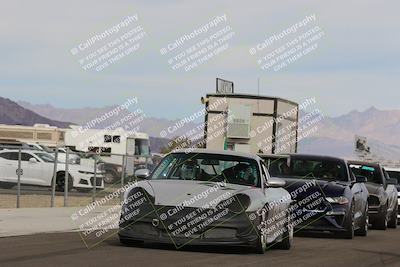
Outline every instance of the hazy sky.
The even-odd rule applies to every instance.
[[[72,108],[88,106],[100,107],[124,102],[128,97],[137,96],[147,115],[162,118],[178,118],[202,108],[200,97],[215,90],[215,77],[222,77],[234,81],[236,92],[257,94],[257,78],[261,79],[260,94],[281,97],[300,102],[304,99],[315,96],[320,107],[329,115],[340,115],[354,109],[363,110],[373,105],[381,109],[400,109],[399,73],[400,45],[400,5],[398,1],[242,1],[208,1],[162,1],[37,1],[3,1],[0,11],[0,96],[40,104],[51,104],[58,107]],[[257,65],[255,57],[250,55],[249,49],[267,38],[312,14],[316,15],[316,23],[325,33],[318,43],[319,48],[278,72],[264,71]],[[190,72],[172,70],[167,61],[169,56],[160,55],[160,49],[187,33],[223,14],[227,15],[227,23],[236,34],[229,42],[229,48]],[[147,34],[140,42],[141,48],[100,72],[92,70],[83,70],[78,61],[79,57],[71,55],[71,49],[93,36],[117,24],[126,17],[138,14],[139,20],[135,25],[141,25]]]

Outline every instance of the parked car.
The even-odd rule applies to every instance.
[[[38,143],[32,142],[24,142],[16,140],[1,140],[0,138],[0,150],[5,149],[9,149],[13,150],[21,148],[21,149],[30,150],[35,150],[47,152],[53,154],[55,153],[55,148],[50,148],[44,145]],[[74,152],[70,151],[69,158],[69,163],[72,164],[80,164],[80,156]],[[62,147],[58,148],[58,161],[65,163],[66,159],[66,148]]]
[[[21,184],[26,185],[48,186],[52,185],[55,158],[52,154],[38,150],[21,150]],[[16,185],[17,181],[18,164],[19,150],[2,150],[0,153],[0,183],[3,188],[10,188]],[[93,187],[94,177],[94,173],[93,169],[87,168],[77,165],[69,165],[69,176],[68,191],[70,191],[73,187],[79,191],[90,191]],[[61,163],[57,163],[56,188],[57,191],[64,191],[64,181],[66,176],[65,171],[65,164]],[[96,177],[96,189],[104,189],[103,175],[100,172]]]
[[[103,174],[103,179],[105,184],[114,184],[119,182],[122,176],[122,172],[123,168],[121,164],[117,164],[106,162],[97,154],[92,154],[88,153],[90,154],[83,154],[80,163],[83,166],[93,166],[96,158],[97,162],[97,165],[99,169]]]
[[[104,176],[105,183],[110,184],[118,183],[121,179],[122,175],[123,166],[118,164],[108,163],[103,161],[99,161],[102,163],[102,167],[105,173]]]
[[[22,148],[20,149],[37,150],[43,150],[41,147],[36,144],[31,144],[23,142],[17,140],[9,139],[0,139],[0,150],[9,149],[17,149]]]
[[[117,164],[108,162],[98,155],[90,155],[89,158],[92,159],[97,158],[98,165],[101,165],[101,170],[104,171],[104,182],[107,184],[113,184],[120,183],[123,173],[123,168],[122,164]],[[143,164],[143,162],[138,162],[135,160],[136,156],[131,157],[127,157],[126,162],[127,160],[127,166],[129,166],[135,170],[142,169],[146,169],[146,164]],[[124,177],[124,181],[130,181],[134,179],[134,175],[130,175],[126,168],[125,170]],[[149,160],[147,165],[148,169],[152,170],[153,169],[152,165],[152,161]]]
[[[290,196],[286,190],[282,188],[284,181],[280,179],[270,178],[264,163],[258,156],[244,153],[198,149],[192,152],[177,151],[166,155],[150,176],[148,170],[142,169],[136,171],[135,175],[142,180],[125,191],[124,200],[121,213],[119,235],[120,241],[124,243],[149,241],[163,243],[173,243],[178,247],[186,244],[195,245],[238,245],[251,247],[258,253],[264,253],[267,247],[274,244],[283,249],[290,249],[293,238],[293,229],[290,222],[291,214],[289,208],[291,201]],[[268,206],[272,203],[277,204]]]
[[[387,172],[388,173],[390,178],[395,179],[397,179],[398,182],[396,186],[398,193],[398,214],[397,216],[398,220],[398,224],[400,224],[400,168],[385,168]]]
[[[70,150],[69,152],[68,159],[69,164],[75,164],[79,165],[81,161],[81,157],[76,153]],[[66,148],[62,147],[61,147],[59,148],[58,149],[58,154],[57,156],[59,162],[64,163],[66,162]],[[48,147],[45,151],[49,152],[50,150],[53,155],[55,154],[55,148],[49,149]]]
[[[370,221],[373,228],[377,229],[384,230],[388,227],[393,228],[397,228],[398,202],[398,193],[396,187],[397,183],[397,179],[391,179],[386,171],[380,164],[374,163],[369,163],[357,161],[349,161],[350,166],[356,176],[365,176],[368,181],[366,185],[370,195],[369,200],[369,207]]]
[[[294,199],[295,203],[299,203],[296,213],[307,218],[296,224],[294,229],[310,231],[329,231],[335,233],[336,236],[344,238],[351,239],[356,235],[367,236],[369,222],[368,211],[368,191],[365,185],[366,180],[365,177],[355,177],[348,167],[346,160],[338,158],[325,156],[311,155],[292,154],[290,155],[260,155],[265,161],[271,176],[281,178],[285,180],[287,185],[285,189],[289,191]],[[306,200],[315,195],[320,195],[320,199],[316,199],[313,203],[305,203]]]
[[[55,155],[55,150],[57,149],[53,147],[51,148],[41,144],[35,143],[26,143],[29,147],[29,148],[35,150],[33,149],[44,151],[52,154]],[[68,160],[69,164],[80,164],[81,159],[79,155],[73,151],[69,150]],[[64,163],[66,162],[66,148],[62,147],[58,147],[58,153],[57,158],[59,162]]]

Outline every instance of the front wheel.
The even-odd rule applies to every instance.
[[[142,241],[128,239],[120,237],[119,240],[120,238],[120,242],[122,245],[131,246],[138,246],[143,245],[144,242]]]
[[[12,183],[2,182],[0,182],[0,188],[6,189],[10,189],[14,187],[16,184]]]
[[[65,186],[65,174],[61,173],[56,177],[56,191],[59,192],[64,192]],[[68,190],[66,191],[70,192],[72,190],[73,186],[73,180],[71,176],[69,174],[68,177]]]
[[[117,182],[117,175],[114,171],[110,170],[106,170],[105,175],[104,173],[103,179],[106,184],[112,184],[116,182]]]
[[[359,229],[355,232],[356,235],[361,236],[367,236],[369,225],[369,216],[368,211],[369,213],[368,206],[367,204],[366,206],[363,218],[363,222]]]
[[[257,233],[258,237],[256,241],[255,250],[256,253],[259,254],[264,254],[267,248],[267,243],[266,224],[267,226],[266,220],[266,216],[264,210],[262,213],[260,222],[257,228]]]
[[[339,232],[339,237],[345,239],[353,239],[354,237],[355,232],[354,228],[354,201],[353,201],[349,210],[348,213],[345,224],[345,231],[340,233]]]
[[[386,205],[382,207],[382,212],[380,213],[378,219],[377,217],[373,224],[374,225],[372,225],[374,229],[381,230],[386,230],[388,225],[387,214],[387,205]]]
[[[277,243],[277,248],[284,250],[290,250],[290,247],[291,249],[293,243],[293,239],[294,233],[293,226],[291,223],[290,218],[291,218],[290,214],[288,214],[285,225],[284,232],[282,235],[282,237],[281,241]]]
[[[388,223],[388,227],[391,228],[397,228],[398,220],[397,218],[398,214],[398,210],[396,205],[395,210],[393,210],[392,214]]]

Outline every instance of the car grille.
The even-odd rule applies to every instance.
[[[377,196],[371,195],[370,195],[368,199],[368,205],[371,206],[379,206],[380,204],[380,200]]]
[[[96,186],[101,186],[102,184],[102,178],[96,178]],[[94,183],[93,180],[94,182],[94,177],[91,177],[90,179],[92,186]]]
[[[149,223],[141,222],[134,222],[136,223],[131,223],[127,226],[125,228],[129,230],[133,230],[135,233],[139,234],[152,235],[157,236],[158,234],[157,229]]]
[[[205,237],[208,238],[236,238],[236,229],[224,228],[213,228],[205,232]]]

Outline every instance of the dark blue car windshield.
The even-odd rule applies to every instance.
[[[271,176],[280,177],[288,177],[310,179],[316,178],[315,179],[331,181],[335,180],[338,181],[348,181],[348,178],[345,164],[341,162],[330,160],[291,158],[290,160],[286,159],[281,159],[274,162],[270,167],[270,172]]]

